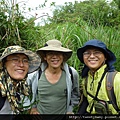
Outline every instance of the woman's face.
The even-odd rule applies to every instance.
[[[91,71],[95,71],[101,67],[105,62],[106,59],[104,53],[103,55],[103,51],[102,53],[99,49],[93,47],[88,49],[83,53],[83,58],[84,62],[86,65],[87,66],[88,66]]]
[[[13,54],[8,56],[7,56],[5,64],[5,66],[8,72],[11,77],[12,78],[16,80],[20,80],[24,79],[28,71],[29,67],[29,62],[28,57],[24,54]]]
[[[58,52],[50,51],[52,52],[46,52],[46,56],[44,58],[48,64],[49,67],[56,68],[60,68],[63,62],[63,57],[64,59],[63,54],[64,53]]]

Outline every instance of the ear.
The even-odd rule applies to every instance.
[[[105,62],[107,60],[106,56],[105,58]]]
[[[44,60],[46,61],[46,56],[44,56]]]

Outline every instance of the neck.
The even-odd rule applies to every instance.
[[[94,70],[90,70],[90,74],[93,76],[94,75],[96,71]]]
[[[46,73],[55,74],[59,74],[61,72],[61,68],[53,69],[55,68],[48,68],[44,71],[46,71]]]

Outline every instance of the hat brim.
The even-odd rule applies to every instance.
[[[47,46],[44,46],[46,47],[41,48],[36,51],[36,52],[41,58],[43,62],[44,60],[45,52],[50,51],[63,52],[61,53],[65,54],[65,61],[66,61],[70,58],[72,54],[72,50],[62,47],[57,48],[55,47],[49,46],[51,47]]]
[[[29,69],[28,73],[31,73],[35,71],[39,68],[41,61],[40,57],[35,53],[29,50],[25,50],[27,51],[16,51],[12,53],[6,54],[2,56],[1,55],[0,62],[0,69],[2,69],[2,60],[8,56],[14,54],[18,54],[16,53],[20,54],[18,53],[22,54],[21,53],[26,55],[27,57],[28,55],[29,61]]]
[[[116,60],[116,58],[113,52],[106,48],[106,50],[103,49],[94,45],[87,45],[83,47],[82,47],[77,50],[77,55],[79,59],[82,63],[84,63],[83,58],[83,52],[87,50],[89,46],[90,47],[94,47],[102,50],[104,54],[105,53],[107,55],[107,59],[109,62],[113,62],[113,64]]]

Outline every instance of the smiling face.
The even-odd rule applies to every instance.
[[[83,53],[83,58],[84,62],[86,65],[87,66],[88,66],[90,70],[95,72],[97,70],[105,63],[106,58],[103,52],[102,53],[99,49],[92,47],[88,49]]]
[[[24,54],[13,54],[8,56],[7,56],[5,64],[6,69],[11,77],[12,78],[16,80],[20,80],[24,79],[28,71],[29,67],[28,57]]]
[[[62,63],[63,63],[63,53],[59,52],[55,52],[51,51],[52,52],[46,52],[46,56],[44,58],[48,64],[48,66],[56,69],[56,68],[60,68]]]

